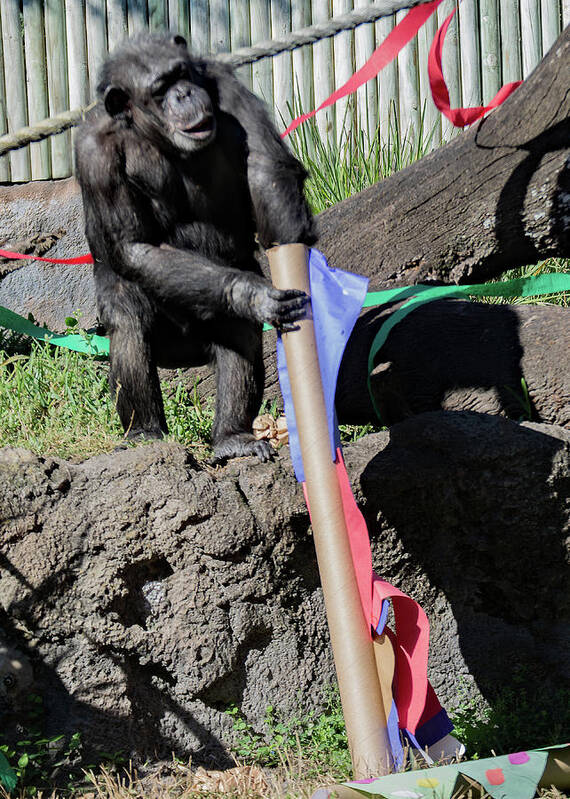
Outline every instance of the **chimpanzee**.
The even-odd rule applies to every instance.
[[[304,292],[275,290],[264,277],[254,256],[257,239],[262,246],[298,242],[312,244],[315,240],[313,221],[302,192],[306,171],[280,140],[261,102],[236,79],[231,69],[215,60],[190,56],[184,38],[174,35],[143,35],[126,42],[103,64],[98,87],[99,102],[81,125],[76,140],[76,172],[82,191],[87,237],[95,262],[94,272],[100,318],[110,337],[110,384],[127,437],[157,438],[168,432],[156,366],[177,367],[214,363],[216,372],[216,413],[213,431],[214,460],[253,454],[265,461],[271,453],[267,441],[254,441],[250,426],[261,402],[264,380],[261,341],[262,322],[287,329],[304,315],[307,298]]]

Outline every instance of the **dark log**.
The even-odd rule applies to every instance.
[[[418,308],[393,328],[378,355],[371,379],[371,389],[383,423],[390,425],[420,413],[436,410],[472,411],[503,415],[516,420],[534,420],[570,427],[570,316],[567,309],[555,306],[502,305],[443,299]],[[337,388],[337,413],[341,421],[359,424],[374,421],[375,415],[367,386],[367,360],[374,335],[393,308],[383,306],[366,311],[358,322],[343,357]]]
[[[319,216],[320,246],[332,266],[371,276],[374,287],[415,283],[433,279],[459,283],[479,282],[509,269],[553,256],[570,256],[570,134],[568,78],[570,71],[570,28],[566,28],[541,64],[500,108],[450,143],[402,171],[331,208]]]
[[[549,305],[503,305],[452,300],[442,300],[421,306],[393,328],[379,354],[371,383],[383,424],[392,424],[418,413],[435,410],[469,410],[570,426],[570,315],[565,308]],[[393,304],[367,310],[358,320],[343,357],[337,385],[337,414],[341,423],[361,424],[378,422],[367,388],[367,362],[373,337],[394,308]],[[265,333],[266,398],[279,397],[275,357],[275,333]],[[204,399],[214,394],[215,384],[209,369],[191,370],[187,380],[197,380],[198,393]]]

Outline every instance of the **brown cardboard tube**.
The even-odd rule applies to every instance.
[[[314,539],[343,711],[355,778],[361,779],[388,773],[390,769],[386,729],[386,718],[372,642],[369,635],[369,623],[364,619],[354,571],[338,482],[332,457],[312,318],[301,320],[295,331],[282,334],[291,387],[312,521]],[[310,295],[307,248],[300,244],[288,244],[267,251],[274,286],[281,289],[298,288]]]

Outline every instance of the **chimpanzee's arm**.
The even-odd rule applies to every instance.
[[[285,292],[274,289],[259,275],[214,263],[199,253],[161,245],[159,232],[149,204],[126,179],[124,169],[124,148],[118,148],[111,137],[98,137],[96,130],[79,136],[76,154],[77,174],[82,190],[87,236],[94,258],[110,265],[114,271],[126,279],[137,283],[163,304],[176,304],[194,318],[205,320],[220,315],[236,316],[256,322],[267,322],[278,327],[294,322],[303,316],[306,297],[302,292],[293,291]]]
[[[258,235],[261,245],[266,248],[273,245],[299,242],[311,245],[317,240],[313,220],[303,193],[303,187],[306,171],[281,140],[261,101],[238,81],[229,67],[208,61],[205,71],[217,80],[219,103],[221,110],[235,117],[247,133],[248,161],[248,180],[253,203]]]

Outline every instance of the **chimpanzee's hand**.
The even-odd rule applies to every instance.
[[[291,329],[295,322],[305,317],[306,313],[306,308],[309,298],[305,292],[295,289],[280,290],[273,287],[265,278],[249,273],[243,273],[238,276],[232,276],[229,292],[229,302],[234,311],[238,316],[258,322],[267,323],[281,330]]]
[[[294,323],[306,316],[309,298],[305,292],[295,289],[281,290],[273,288],[269,288],[267,292],[267,297],[263,304],[263,321],[278,329],[286,331],[294,328]]]

